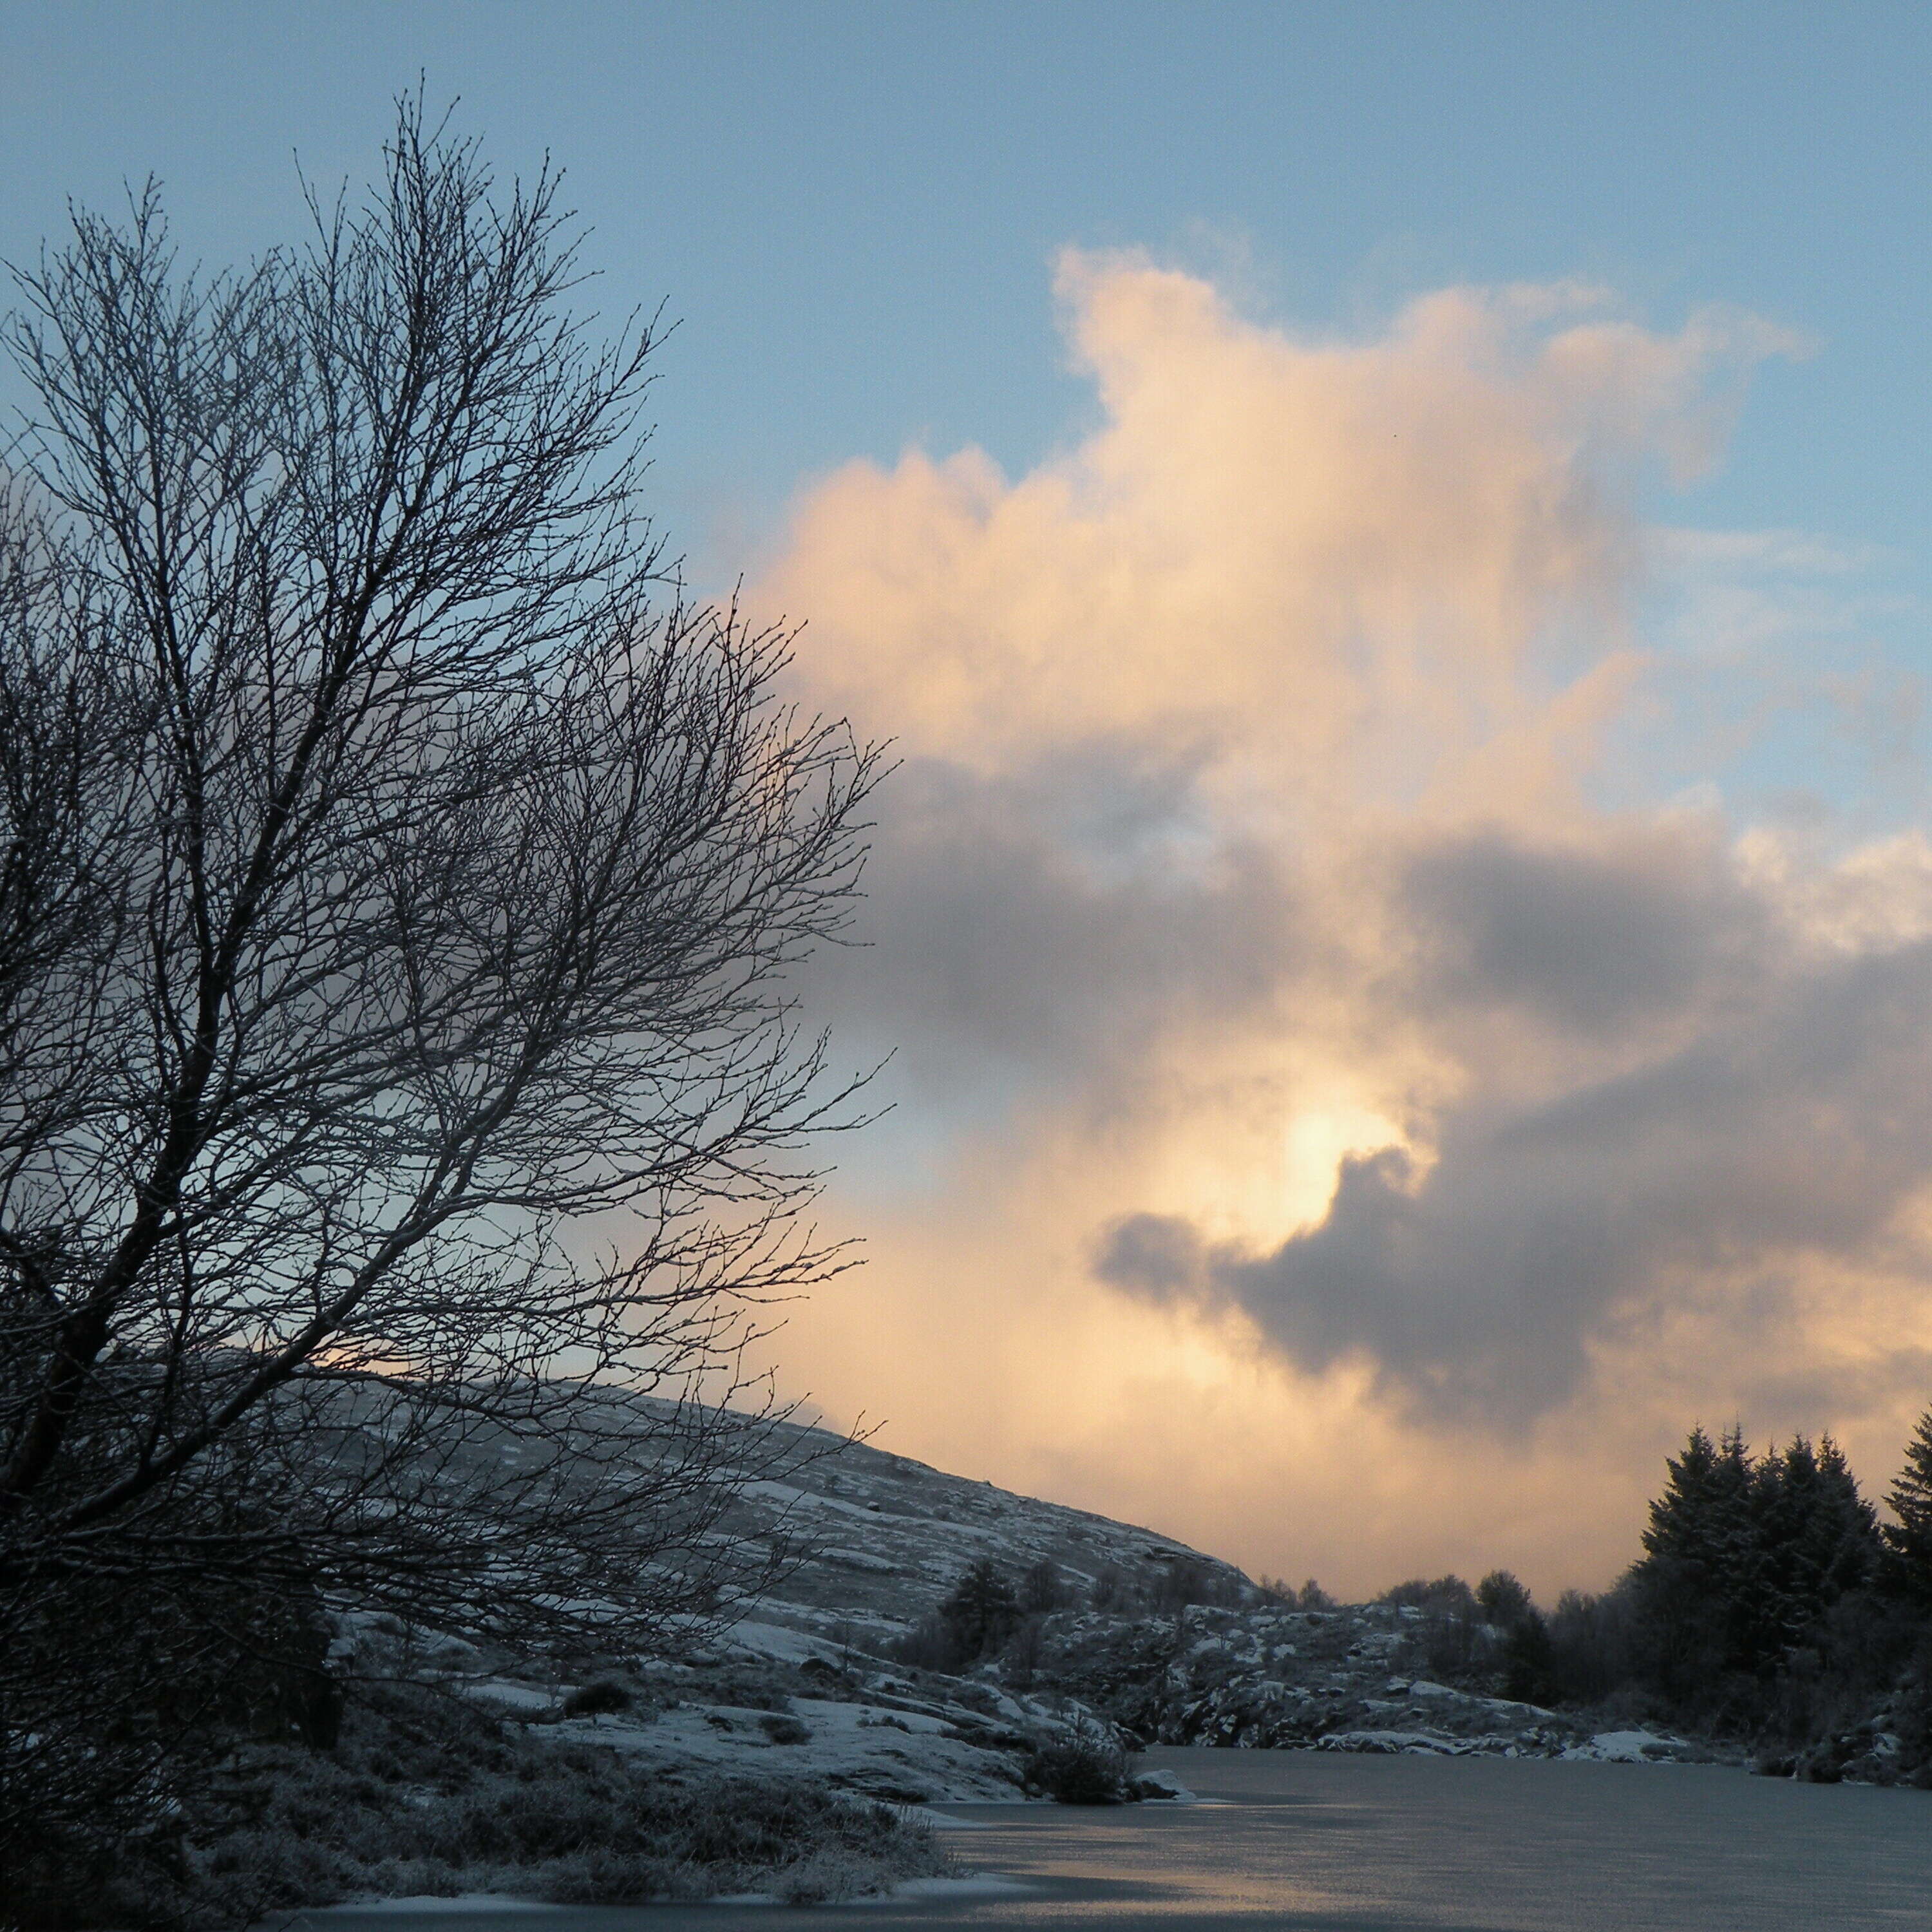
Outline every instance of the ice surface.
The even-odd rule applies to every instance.
[[[469,1894],[449,1897],[426,1895],[368,1900],[332,1907],[309,1909],[303,1916],[310,1918],[381,1914],[435,1918],[454,1913],[500,1912],[508,1914],[554,1913],[563,1909],[532,1900],[492,1894]]]

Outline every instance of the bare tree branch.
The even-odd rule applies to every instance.
[[[652,326],[602,344],[566,304],[583,278],[554,173],[500,194],[478,155],[403,102],[382,180],[364,202],[316,201],[307,245],[212,280],[181,268],[152,187],[118,226],[77,212],[68,246],[23,273],[7,340],[34,393],[0,531],[0,1633],[46,1628],[50,1605],[104,1603],[123,1579],[182,1600],[212,1586],[344,1594],[465,1629],[620,1630],[639,1644],[721,1600],[734,1559],[713,1531],[773,1438],[740,1364],[768,1308],[843,1264],[812,1236],[810,1139],[852,1112],[786,991],[790,968],[841,927],[856,886],[878,752],[778,698],[790,638],[678,597],[638,499]]]

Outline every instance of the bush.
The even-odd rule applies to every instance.
[[[1144,1593],[1149,1606],[1158,1612],[1172,1614],[1194,1605],[1234,1607],[1241,1601],[1241,1586],[1225,1572],[1195,1558],[1179,1558],[1165,1566]]]
[[[786,1712],[790,1708],[790,1696],[787,1678],[769,1666],[736,1661],[698,1673],[685,1694],[701,1701],[742,1709]]]
[[[1002,1645],[1020,1622],[1019,1600],[1010,1583],[989,1558],[973,1563],[939,1610],[940,1618],[955,1634],[962,1653],[975,1660]]]
[[[1384,1591],[1376,1601],[1385,1605],[1417,1607],[1432,1616],[1451,1616],[1473,1618],[1478,1612],[1478,1598],[1463,1578],[1452,1574],[1432,1580],[1419,1578],[1406,1580]]]
[[[190,1588],[150,1588],[76,1602],[33,1588],[14,1592],[0,1631],[0,1922],[81,1923],[74,1901],[97,1896],[134,1898],[149,1867],[166,1871],[175,1862],[173,1822],[184,1796],[203,1785],[234,1740],[332,1744],[340,1720],[340,1690],[326,1667],[329,1634],[314,1601],[289,1582],[278,1594],[214,1578]]]
[[[1628,1594],[1620,1588],[1598,1596],[1571,1591],[1562,1594],[1546,1624],[1551,1646],[1550,1670],[1556,1702],[1575,1705],[1592,1705],[1633,1684],[1636,1677],[1635,1617]]]
[[[1014,1688],[1024,1690],[1031,1689],[1046,1660],[1048,1654],[1042,1617],[1035,1614],[1024,1619],[1001,1654],[1000,1662],[1004,1680]]]
[[[974,1660],[958,1628],[936,1610],[920,1618],[905,1634],[884,1646],[889,1659],[914,1669],[952,1676],[967,1668]]]
[[[572,1692],[564,1700],[562,1708],[565,1716],[579,1717],[618,1713],[630,1709],[634,1696],[628,1688],[614,1679],[606,1678],[593,1681]]]
[[[1028,1617],[1045,1616],[1065,1606],[1068,1594],[1063,1585],[1058,1566],[1049,1558],[1042,1558],[1028,1568],[1022,1578],[1018,1594],[1019,1610]]]
[[[1486,1630],[1473,1619],[1456,1615],[1427,1614],[1410,1632],[1411,1644],[1420,1654],[1430,1676],[1450,1682],[1468,1675],[1484,1660],[1490,1640]]]
[[[1072,1735],[1036,1746],[1026,1766],[1028,1780],[1058,1803],[1075,1805],[1109,1805],[1126,1802],[1130,1795],[1126,1754],[1112,1735],[1095,1726],[1082,1726]]]
[[[1540,1706],[1550,1705],[1558,1694],[1556,1654],[1547,1624],[1532,1608],[1526,1611],[1512,1625],[1504,1643],[1504,1694],[1510,1699]]]

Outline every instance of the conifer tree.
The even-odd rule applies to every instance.
[[[1660,1563],[1708,1563],[1710,1550],[1708,1530],[1718,1451],[1701,1425],[1694,1427],[1682,1454],[1666,1461],[1669,1479],[1664,1494],[1650,1504],[1650,1523],[1641,1538],[1648,1558]]]
[[[1011,1585],[992,1560],[983,1558],[971,1564],[940,1608],[940,1616],[968,1660],[976,1658],[998,1647],[1012,1631],[1020,1620],[1020,1605]]]
[[[1534,1612],[1530,1592],[1510,1570],[1498,1568],[1487,1574],[1476,1586],[1475,1600],[1486,1623],[1506,1630],[1513,1629]]]
[[[1712,1479],[1708,1533],[1712,1542],[1714,1582],[1720,1594],[1729,1604],[1740,1603],[1762,1586],[1766,1559],[1763,1512],[1762,1466],[1754,1458],[1738,1425],[1735,1424],[1721,1437]]]
[[[1693,1430],[1680,1455],[1667,1460],[1668,1478],[1664,1493],[1651,1504],[1649,1524],[1642,1535],[1646,1555],[1630,1571],[1629,1582],[1635,1613],[1635,1639],[1645,1675],[1673,1702],[1691,1696],[1723,1670],[1729,1645],[1724,1624],[1728,1605],[1722,1582],[1732,1554],[1728,1526],[1737,1477],[1731,1438],[1720,1448],[1700,1426]]]
[[[1818,1452],[1820,1502],[1813,1531],[1821,1543],[1820,1576],[1823,1602],[1826,1608],[1849,1592],[1864,1587],[1876,1573],[1881,1545],[1876,1510],[1862,1496],[1841,1448],[1828,1432],[1820,1439]]]
[[[1893,1574],[1906,1594],[1922,1603],[1932,1604],[1932,1408],[1921,1418],[1906,1453],[1905,1466],[1886,1498],[1898,1522],[1885,1527],[1884,1538],[1893,1558]]]

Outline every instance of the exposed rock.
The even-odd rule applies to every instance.
[[[1131,1790],[1134,1796],[1144,1801],[1196,1802],[1196,1796],[1171,1772],[1159,1768],[1142,1772],[1132,1779]]]

